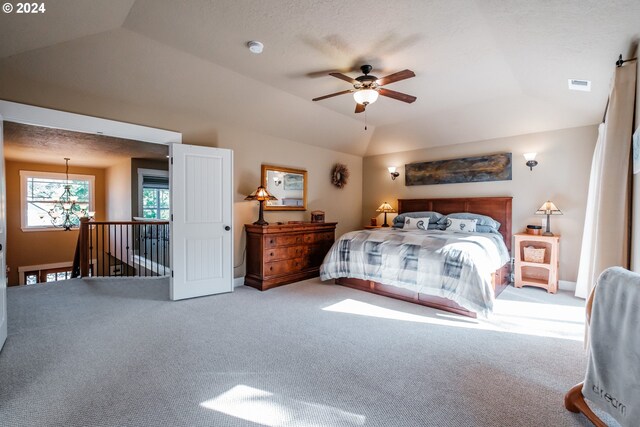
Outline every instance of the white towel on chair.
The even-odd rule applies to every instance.
[[[606,269],[599,277],[593,304],[590,327],[589,357],[586,376],[582,392],[585,397],[612,416],[624,427],[638,426],[640,422],[640,275],[618,267]]]

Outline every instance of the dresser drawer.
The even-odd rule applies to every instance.
[[[292,259],[279,261],[269,262],[265,263],[264,272],[264,276],[271,276],[275,275],[288,274],[294,272],[299,271],[305,268],[309,265],[309,261],[306,257],[301,257]]]
[[[317,242],[333,242],[335,238],[335,233],[332,231],[328,232],[319,232],[314,234],[314,241]]]
[[[290,246],[286,247],[278,247],[265,250],[264,255],[264,261],[267,262],[289,259],[305,256],[308,252],[308,246]]]
[[[265,237],[265,248],[274,248],[283,246],[287,246],[304,244],[313,243],[313,234],[308,233],[306,234],[296,234],[276,236],[271,236]]]

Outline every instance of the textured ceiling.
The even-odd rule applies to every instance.
[[[135,158],[166,160],[168,153],[168,146],[164,145],[84,133],[5,122],[4,127],[4,155],[7,160],[56,164],[64,164],[64,158],[69,157],[73,165],[103,168],[108,167],[126,159]]]
[[[15,15],[0,15],[0,37],[6,41],[0,49],[0,72],[143,106],[158,106],[204,117],[275,136],[356,154],[375,154],[593,124],[601,119],[616,57],[620,53],[627,55],[640,34],[640,1],[571,0],[562,2],[512,0],[507,4],[500,0],[396,1],[369,0],[364,8],[362,2],[295,0],[266,1],[254,0],[178,0],[86,1],[58,1],[48,6],[53,14],[36,18],[20,17],[23,22],[16,25]],[[367,109],[368,131],[363,131],[363,115],[353,115],[354,100],[347,95],[313,103],[310,98],[350,88],[349,84],[325,74],[337,70],[357,76],[356,68],[363,63],[371,63],[377,77],[407,68],[416,72],[416,78],[392,84],[389,88],[417,96],[418,100],[412,105],[382,97]],[[592,79],[592,93],[572,92],[567,89],[567,78]],[[262,55],[251,55],[244,44],[253,38],[265,43]]]

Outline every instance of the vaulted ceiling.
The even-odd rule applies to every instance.
[[[629,55],[633,44],[640,36],[640,3],[636,0],[615,1],[573,0],[562,1],[484,0],[319,1],[315,0],[189,0],[59,0],[46,3],[47,11],[39,15],[0,14],[0,72],[77,91],[142,106],[158,107],[203,117],[279,137],[359,155],[369,155],[594,124],[601,120],[617,54]],[[326,74],[337,70],[357,77],[357,67],[367,62],[379,77],[409,67],[417,77],[388,86],[392,89],[414,95],[419,99],[411,105],[382,97],[367,109],[368,132],[364,130],[362,114],[355,116],[353,97],[346,95],[312,103],[311,98],[349,88],[348,84]],[[592,92],[568,91],[567,80],[573,78],[592,80]],[[266,45],[262,55],[253,55],[245,48],[248,40],[259,40]]]

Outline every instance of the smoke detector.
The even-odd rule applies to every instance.
[[[569,79],[568,82],[568,86],[569,90],[572,90],[590,92],[591,90],[591,81],[587,80],[575,79]]]
[[[259,54],[262,53],[264,47],[263,43],[262,43],[258,41],[248,41],[247,45],[250,51],[255,54]]]

